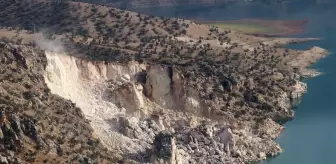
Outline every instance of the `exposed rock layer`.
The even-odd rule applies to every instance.
[[[13,134],[9,135],[1,119],[1,129],[4,133],[4,140],[0,139],[0,156],[2,162],[15,163],[80,163],[84,161],[89,161],[95,163],[117,162],[118,153],[107,152],[99,142],[92,134],[92,129],[88,121],[84,116],[80,108],[71,102],[51,93],[44,81],[43,75],[47,64],[47,59],[43,51],[29,46],[19,46],[0,42],[0,110],[5,111],[5,115],[8,119],[10,124],[6,124],[15,132],[18,138],[12,138]]]
[[[168,161],[178,163],[200,163],[200,161],[210,161],[214,163],[245,163],[261,160],[268,156],[273,156],[281,152],[280,147],[273,141],[284,128],[275,122],[288,120],[293,117],[294,113],[290,106],[301,95],[307,90],[305,84],[300,82],[300,78],[315,75],[316,71],[305,68],[324,56],[325,51],[316,47],[306,51],[285,49],[277,46],[288,43],[305,41],[308,39],[278,38],[263,38],[196,24],[188,20],[152,17],[97,5],[59,1],[10,0],[4,2],[0,11],[0,22],[2,26],[13,26],[2,30],[0,34],[11,34],[9,38],[21,36],[23,32],[18,30],[19,35],[10,30],[13,27],[30,29],[25,26],[33,21],[37,27],[45,27],[56,32],[47,37],[59,38],[67,43],[67,53],[51,53],[50,50],[65,50],[44,40],[37,39],[37,45],[48,50],[44,52],[28,46],[18,46],[24,48],[15,52],[15,46],[4,47],[1,57],[3,93],[0,102],[13,108],[4,108],[10,113],[19,111],[19,116],[28,115],[45,123],[36,125],[41,130],[40,136],[48,146],[40,151],[33,148],[39,156],[44,152],[43,160],[53,155],[60,163],[79,162],[116,163],[115,157],[121,154],[129,162],[145,163],[150,161],[152,156],[160,157],[153,149],[154,138],[164,129],[171,132],[176,148],[176,158]],[[47,86],[52,92],[72,101],[73,103],[51,94]],[[85,118],[89,119],[95,135],[99,140],[94,139],[89,123]],[[99,141],[109,150],[104,150],[98,142]],[[167,145],[174,148],[173,142]],[[83,110],[84,116],[76,106]],[[231,132],[227,127],[233,127]],[[87,59],[104,60],[96,61]]]
[[[203,160],[219,163],[225,162],[234,163],[244,163],[250,161],[262,160],[267,156],[276,156],[282,149],[272,140],[278,137],[283,128],[271,119],[265,119],[258,123],[229,119],[216,122],[215,112],[210,109],[215,107],[222,102],[216,99],[211,101],[203,99],[200,90],[190,87],[182,71],[177,67],[154,64],[141,64],[134,62],[122,64],[97,61],[91,61],[70,56],[65,54],[46,52],[48,62],[45,74],[45,80],[52,92],[72,101],[81,108],[93,127],[96,135],[109,150],[118,150],[133,160],[146,163],[150,160],[152,146],[155,136],[164,129],[173,130],[176,137],[176,148],[174,160],[169,160],[170,163],[184,163],[188,162],[197,163]],[[236,125],[232,135],[236,145],[229,152],[225,152],[223,143],[216,139],[219,135],[214,127],[223,125],[223,123]],[[286,93],[278,96],[284,111],[290,112],[290,99],[298,98],[307,90],[304,83],[296,81],[289,97]],[[228,79],[222,89],[230,91],[237,90],[240,84],[236,80]],[[207,120],[208,128],[213,130],[210,135],[202,132],[201,120]],[[281,79],[282,75],[276,73],[276,78]],[[206,89],[210,83],[203,82]],[[292,117],[292,114],[285,114],[285,117]],[[260,97],[255,101],[264,101]],[[180,158],[185,158],[182,162]]]

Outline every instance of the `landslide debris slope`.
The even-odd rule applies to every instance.
[[[10,123],[9,125],[16,134],[17,139],[10,133],[2,127],[3,137],[2,135],[0,147],[1,162],[6,163],[5,160],[9,163],[81,163],[88,161],[99,163],[114,163],[118,160],[113,152],[108,152],[92,134],[93,131],[88,121],[84,116],[81,110],[75,104],[56,95],[50,93],[50,90],[45,83],[43,79],[43,74],[47,63],[47,59],[43,51],[29,46],[15,45],[8,43],[0,42],[0,69],[1,73],[0,78],[0,98],[1,110],[6,112],[6,116]]]
[[[63,154],[56,156],[60,163],[68,163],[77,154],[85,156],[84,162],[90,159],[102,164],[101,159],[117,164],[118,154],[122,155],[124,162],[144,163],[148,162],[155,163],[161,160],[172,163],[199,163],[204,160],[213,163],[245,163],[264,159],[268,156],[275,156],[283,150],[273,141],[284,128],[276,122],[283,122],[295,116],[291,106],[306,90],[306,85],[299,81],[302,77],[312,77],[318,72],[305,68],[327,54],[323,49],[316,47],[303,51],[286,49],[279,46],[289,43],[305,41],[311,39],[269,38],[256,37],[195,23],[191,21],[172,18],[154,17],[93,4],[73,2],[38,0],[9,0],[1,3],[0,18],[0,33],[4,40],[13,40],[18,45],[2,44],[3,53],[2,68],[8,68],[0,87],[9,86],[14,89],[5,89],[6,93],[23,99],[29,106],[4,108],[7,116],[16,113],[22,120],[29,116],[47,124],[36,124],[46,145],[56,145],[56,152],[62,149]],[[227,142],[220,139],[223,133],[220,129],[226,128],[229,124],[233,129],[230,139],[236,143],[227,151],[223,151]],[[76,145],[70,139],[68,128],[83,132],[74,134],[82,144]],[[86,141],[92,136],[91,125],[94,135],[106,149],[105,151],[100,144],[92,146],[92,142]],[[0,103],[6,106],[21,102],[4,97],[4,101]],[[35,151],[37,155],[45,149],[28,148],[23,147],[23,151]],[[64,46],[60,49],[54,42],[45,40],[42,36],[48,39],[61,41]],[[33,92],[34,101],[26,97],[26,92]],[[26,87],[26,79],[38,84]],[[12,62],[23,65],[14,70]],[[19,80],[10,77],[21,72]],[[35,105],[37,100],[50,105]],[[52,137],[62,131],[65,135]],[[54,133],[50,129],[55,130],[59,130]]]

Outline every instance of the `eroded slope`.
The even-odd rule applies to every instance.
[[[216,73],[217,69],[211,70],[193,70],[187,67],[177,65],[173,66],[164,64],[131,62],[121,63],[116,62],[94,61],[73,57],[66,53],[46,52],[48,62],[44,76],[47,83],[52,93],[57,94],[76,103],[77,106],[81,108],[93,127],[96,135],[108,149],[121,151],[127,159],[143,162],[151,162],[152,151],[154,139],[160,131],[167,130],[174,132],[176,139],[176,149],[174,153],[176,158],[173,162],[186,163],[190,162],[197,163],[203,160],[219,163],[242,163],[264,159],[267,156],[274,156],[283,150],[272,140],[278,137],[283,128],[271,119],[287,119],[294,115],[290,108],[291,103],[290,99],[297,99],[307,90],[304,83],[298,81],[297,77],[285,77],[281,72],[275,72],[263,78],[278,80],[279,85],[290,85],[284,91],[279,88],[266,88],[255,85],[258,79],[251,78],[247,80],[241,74],[239,79],[233,79],[224,75],[217,77],[206,75]],[[234,129],[233,134],[235,145],[230,152],[225,152],[223,142],[217,139],[219,135],[218,131],[225,125],[233,125]],[[325,51],[316,47],[310,50],[299,52],[296,60],[290,60],[301,66],[301,69],[306,70],[302,58],[306,57],[307,61],[320,59],[324,55]],[[274,96],[274,100],[261,95]],[[274,109],[266,104],[272,104],[278,108]],[[265,92],[253,92],[253,90],[261,90]],[[286,83],[290,79],[295,83]],[[193,67],[197,67],[198,62]],[[274,93],[269,93],[273,89]]]
[[[16,128],[13,127],[21,143],[21,147],[18,142],[12,143],[16,140],[5,132],[5,140],[2,140],[1,147],[1,156],[7,159],[10,164],[16,161],[19,163],[80,163],[86,160],[96,163],[116,163],[116,153],[111,157],[112,153],[105,150],[99,142],[92,134],[92,129],[89,123],[82,113],[81,109],[75,106],[75,104],[56,95],[51,94],[43,78],[44,71],[47,64],[47,59],[43,51],[27,46],[20,46],[7,44],[0,42],[0,67],[1,71],[0,80],[0,98],[1,110],[5,112],[11,123],[16,122]]]
[[[177,138],[177,150],[176,155],[180,163],[195,162],[199,162],[201,157],[208,156],[207,160],[219,163],[226,161],[236,163],[264,158],[263,156],[259,156],[258,152],[263,152],[269,155],[276,155],[281,149],[271,140],[263,141],[258,136],[241,131],[245,127],[249,132],[251,127],[241,124],[235,132],[236,144],[243,147],[239,151],[243,151],[245,156],[242,158],[235,159],[232,155],[223,153],[223,144],[214,139],[217,134],[210,135],[204,134],[199,131],[202,126],[206,129],[212,130],[215,124],[228,124],[228,120],[224,120],[218,123],[212,120],[206,118],[210,113],[204,115],[206,109],[203,103],[200,99],[198,91],[183,85],[183,81],[176,69],[172,69],[163,65],[156,65],[140,64],[136,62],[132,62],[125,64],[111,63],[95,61],[90,61],[69,56],[65,54],[46,52],[48,63],[45,74],[45,80],[52,92],[72,101],[82,109],[87,119],[89,119],[97,137],[99,137],[104,145],[111,150],[119,150],[128,158],[140,162],[150,162],[149,158],[152,154],[151,150],[154,138],[161,130],[172,130],[176,132]],[[205,145],[197,145],[199,153],[196,157],[188,148],[196,141],[188,140],[191,136],[196,138],[199,142],[205,142]],[[273,126],[266,130],[274,129],[279,132],[281,127]],[[252,146],[243,146],[246,142]],[[208,122],[205,125],[201,120]],[[247,150],[251,154],[245,154]],[[208,154],[209,151],[214,153]]]
[[[68,120],[67,111],[79,106],[94,129],[95,134],[109,150],[119,152],[127,159],[142,163],[151,161],[150,156],[158,154],[151,150],[156,143],[154,138],[162,136],[163,140],[171,135],[160,131],[167,130],[174,134],[176,146],[167,147],[168,154],[175,154],[173,162],[188,163],[198,163],[202,161],[213,161],[213,163],[243,163],[260,160],[277,154],[282,151],[273,140],[278,136],[283,128],[275,121],[286,121],[295,115],[290,105],[306,91],[306,85],[299,81],[302,77],[311,77],[318,73],[305,67],[325,56],[326,52],[322,49],[315,47],[307,51],[291,50],[277,46],[292,42],[306,41],[308,39],[276,38],[267,38],[255,37],[198,24],[191,21],[171,18],[159,18],[91,4],[41,0],[34,1],[28,0],[13,0],[5,2],[0,11],[0,26],[7,26],[0,31],[0,35],[20,42],[20,36],[26,36],[36,43],[44,42],[41,32],[35,34],[29,23],[34,21],[38,31],[45,27],[48,38],[58,38],[68,46],[60,53],[50,52],[55,44],[47,43],[46,52],[31,52],[26,54],[42,56],[33,60],[33,64],[19,69],[39,69],[31,73],[31,77],[40,77],[29,82],[40,82],[30,88],[19,88],[20,93],[10,93],[17,96],[23,91],[34,91],[34,87],[42,86],[45,90],[46,86],[42,81],[46,82],[52,93],[56,94],[75,103],[65,107],[61,106],[60,110],[49,115],[54,120],[65,117],[53,124],[46,116],[41,120],[49,120],[48,125],[57,127]],[[225,129],[228,124],[234,128],[231,135],[236,144],[230,151],[224,151],[224,141],[219,140],[220,129]],[[11,81],[12,77],[18,72],[5,58],[2,66],[10,68],[3,80],[9,85],[22,81]],[[46,132],[45,136],[55,143],[68,143],[72,147],[77,148],[64,137],[58,139],[48,135],[53,134],[51,130]],[[60,104],[66,105],[60,97],[48,105]],[[12,59],[14,63],[23,62],[22,57]],[[70,155],[63,155],[59,159],[68,160]],[[92,147],[84,147],[82,153],[86,152]],[[14,54],[13,46],[7,51]],[[14,102],[6,99],[5,104]],[[12,109],[4,109],[10,113]],[[68,150],[69,154],[76,150]],[[39,113],[33,113],[34,118]],[[85,121],[85,127],[90,125]],[[73,123],[78,130],[78,124]],[[72,121],[77,119],[71,116]],[[82,123],[85,117],[81,117]]]

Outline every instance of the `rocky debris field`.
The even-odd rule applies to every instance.
[[[73,103],[58,96],[51,94],[43,79],[43,74],[46,64],[46,58],[43,51],[31,47],[8,44],[0,41],[0,69],[1,73],[0,78],[0,110],[5,113],[1,117],[1,131],[2,129],[0,148],[1,162],[6,163],[82,163],[89,160],[94,163],[110,163],[117,160],[115,155],[103,148],[101,144],[92,134],[92,129],[79,108]]]
[[[93,127],[96,135],[108,149],[120,151],[128,161],[134,161],[142,163],[150,162],[197,163],[201,161],[211,161],[215,163],[244,163],[261,160],[277,155],[282,151],[279,145],[274,142],[284,128],[274,121],[293,117],[293,112],[290,108],[291,102],[305,92],[306,87],[304,83],[299,82],[299,74],[285,77],[281,72],[274,72],[270,75],[264,72],[257,72],[269,79],[277,79],[270,85],[277,86],[284,86],[284,90],[274,87],[274,93],[268,96],[275,96],[273,102],[271,97],[261,96],[253,96],[253,94],[262,94],[262,92],[253,92],[248,95],[238,95],[242,92],[251,92],[251,89],[262,90],[268,95],[272,88],[266,88],[262,85],[256,85],[260,77],[243,82],[239,82],[233,77],[223,76],[223,80],[214,73],[225,67],[214,68],[210,70],[192,70],[188,66],[156,64],[152,61],[140,63],[135,61],[123,63],[87,60],[58,53],[46,53],[48,60],[46,68],[45,78],[52,93],[57,94],[74,102],[81,108]],[[163,142],[171,142],[169,148],[163,148],[164,152],[171,150],[169,159],[156,154],[162,150],[156,150],[157,138],[163,130],[172,139]],[[295,55],[305,55],[313,50],[306,51],[295,51]],[[246,81],[245,76],[242,72],[238,81]],[[230,125],[232,130],[226,130],[223,134],[221,130]],[[315,55],[324,55],[325,51],[320,51]],[[278,107],[278,111],[272,107],[266,105],[266,104]],[[291,80],[295,83],[286,83]],[[283,69],[288,71],[288,67]]]
[[[204,123],[194,128],[185,128],[177,131],[176,138],[176,143],[178,150],[190,155],[179,159],[189,159],[189,163],[200,163],[206,161],[212,163],[247,163],[251,161],[264,159],[268,156],[274,156],[281,152],[281,148],[276,144],[270,141],[264,140],[258,137],[252,135],[246,134],[246,131],[242,130],[233,130],[232,136],[233,138],[231,142],[230,139],[224,140],[224,142],[219,130],[214,130],[213,126],[214,127],[226,128],[226,126],[222,126],[218,125],[212,126],[208,123]]]
[[[306,91],[307,86],[300,79],[315,76],[317,72],[307,67],[327,54],[326,50],[316,47],[303,51],[287,49],[280,46],[288,43],[307,41],[312,39],[278,38],[265,38],[247,35],[236,32],[198,24],[191,21],[171,18],[153,17],[103,6],[83,3],[22,0],[5,1],[0,11],[1,38],[0,49],[0,109],[4,112],[1,117],[1,160],[11,163],[19,160],[23,163],[195,163],[206,161],[212,163],[246,163],[258,161],[278,154],[282,151],[278,144],[274,142],[284,128],[280,124],[294,117],[294,112],[291,107]],[[33,31],[28,21],[34,21],[38,28]]]

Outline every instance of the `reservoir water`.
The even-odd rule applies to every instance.
[[[303,98],[296,110],[295,119],[285,124],[286,129],[277,141],[286,152],[271,160],[262,162],[266,164],[336,164],[336,56],[332,53],[336,51],[336,2],[325,0],[289,0],[280,4],[265,5],[254,2],[234,4],[235,5],[205,7],[199,6],[187,7],[183,6],[175,7],[157,8],[135,9],[134,10],[144,13],[157,16],[166,16],[190,19],[213,20],[222,20],[247,18],[268,19],[297,19],[310,20],[304,33],[297,37],[319,37],[324,40],[295,45],[290,45],[289,48],[304,49],[313,46],[319,46],[328,50],[330,55],[311,66],[324,73],[320,76],[306,80],[308,87],[308,92]]]

